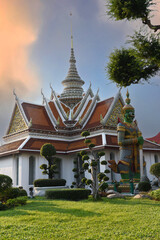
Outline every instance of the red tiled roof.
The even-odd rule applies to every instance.
[[[57,151],[65,152],[70,151],[79,150],[85,148],[86,148],[86,144],[84,143],[84,139],[72,141],[73,142],[61,141],[57,140],[53,140],[37,139],[31,138],[24,146],[22,150],[40,150],[40,149],[45,143],[49,143],[53,144]],[[102,138],[100,134],[99,136],[93,137],[90,138],[92,142],[93,143],[97,146],[103,145],[102,144]]]
[[[115,146],[118,146],[117,137],[117,136],[110,135],[106,135],[106,139],[107,145],[113,146],[111,145]],[[160,150],[160,147],[156,145],[153,143],[147,142],[149,141],[144,140],[143,149],[145,150],[149,149],[148,150],[152,149],[155,150],[153,149]]]
[[[65,127],[65,126],[60,116],[54,103],[55,102],[49,102],[49,105],[53,114],[57,121],[59,117],[60,122],[59,125],[61,127]]]
[[[26,103],[22,103],[22,107],[23,107],[25,113],[28,120],[29,122],[31,118],[32,120],[32,128],[46,130],[54,131],[54,128],[49,118],[44,106],[35,105],[35,104]]]
[[[151,138],[147,138],[147,140],[160,144],[160,131],[157,135]]]
[[[6,153],[11,151],[15,151],[18,150],[18,149],[20,146],[25,140],[24,138],[23,140],[19,140],[11,143],[5,144],[1,146],[0,147],[0,155],[4,155]]]
[[[74,115],[77,110],[81,102],[80,102],[74,107],[73,112]]]
[[[66,113],[66,115],[69,111],[70,113],[70,108],[69,108],[64,104],[61,102],[61,105]]]
[[[114,98],[112,98],[114,97],[107,99],[103,101],[97,103],[97,104],[94,111],[91,116],[85,127],[85,129],[86,129],[97,126],[98,125],[100,125],[100,116],[101,114],[103,118],[104,117],[108,111],[112,103]]]
[[[90,106],[92,102],[92,99],[90,99],[88,103],[81,116],[81,119],[83,119],[86,113]]]

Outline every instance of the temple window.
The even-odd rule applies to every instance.
[[[56,172],[54,176],[55,179],[60,179],[61,177],[61,161],[60,158],[57,162],[56,160],[57,169],[56,167]]]
[[[19,185],[19,156],[17,154],[16,159],[16,185]]]
[[[33,183],[35,179],[35,157],[34,156],[30,156],[29,159],[29,185],[33,185]]]
[[[155,153],[154,158],[155,163],[158,163],[158,157]]]

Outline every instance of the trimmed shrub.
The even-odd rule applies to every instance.
[[[2,210],[6,210],[7,208],[6,204],[3,204],[1,201],[0,203],[0,212]]]
[[[7,200],[6,205],[9,209],[10,208],[21,205],[25,205],[27,201],[27,197],[25,196],[21,197],[18,197],[13,199],[9,199]]]
[[[160,200],[160,189],[156,189],[158,190],[155,190],[149,193],[149,194],[152,198],[156,200]]]
[[[19,197],[26,196],[27,196],[27,194],[26,190],[22,189],[20,189],[19,196]]]
[[[43,187],[58,186],[65,186],[66,182],[66,180],[64,179],[38,179],[34,181],[34,187]]]
[[[152,165],[151,165],[150,169],[150,173],[158,178],[160,177],[160,163],[156,163]]]
[[[138,186],[138,190],[141,191],[145,191],[146,192],[150,190],[151,188],[151,184],[148,182],[139,182]]]
[[[58,199],[73,200],[78,201],[76,200],[88,199],[88,197],[91,193],[91,191],[87,189],[57,189],[53,190],[47,190],[45,193],[46,198],[49,199]]]
[[[12,186],[12,180],[9,176],[1,174],[0,175],[0,192],[2,192],[8,189]]]

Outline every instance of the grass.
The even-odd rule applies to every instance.
[[[47,200],[43,198],[36,198],[38,199],[29,200],[27,205],[4,211],[0,211],[0,240],[56,240],[56,239],[75,240],[79,239],[84,240],[108,240],[106,239],[112,240],[116,239],[118,240],[125,239],[131,240],[146,239],[144,240],[160,239],[160,223],[159,219],[160,213],[160,202],[153,201],[146,199],[103,199],[103,201],[95,202],[90,199],[77,202],[71,201],[51,200]]]

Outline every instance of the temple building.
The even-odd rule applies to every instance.
[[[29,187],[33,186],[33,180],[41,178],[47,178],[47,175],[42,175],[42,171],[39,166],[47,161],[40,155],[40,149],[44,143],[50,143],[55,146],[58,157],[62,159],[58,166],[59,172],[56,177],[66,179],[68,187],[74,180],[74,174],[72,170],[74,166],[73,160],[77,157],[77,153],[81,150],[86,148],[84,141],[80,134],[83,130],[89,130],[92,142],[96,145],[95,150],[98,151],[103,149],[105,153],[101,160],[115,160],[117,163],[119,159],[119,147],[117,143],[117,125],[118,117],[122,120],[122,109],[124,105],[124,101],[119,90],[117,95],[104,100],[100,100],[99,91],[93,94],[91,83],[85,92],[83,86],[84,82],[79,75],[76,66],[76,60],[74,54],[73,41],[71,47],[70,65],[68,73],[66,77],[62,82],[64,88],[62,93],[57,95],[54,89],[50,85],[51,91],[50,99],[46,98],[42,91],[43,104],[36,104],[27,102],[19,99],[15,92],[15,105],[8,129],[3,139],[3,144],[0,148],[0,174],[5,174],[10,176],[13,180],[13,186],[21,186],[28,191]],[[154,163],[160,160],[160,145],[145,139],[143,148],[144,158],[146,165],[145,171],[147,176],[152,180],[153,176],[149,172],[150,166]],[[110,181],[116,180],[120,181],[120,175],[114,174],[111,170],[110,177]],[[108,168],[108,166],[101,165],[102,168]]]

